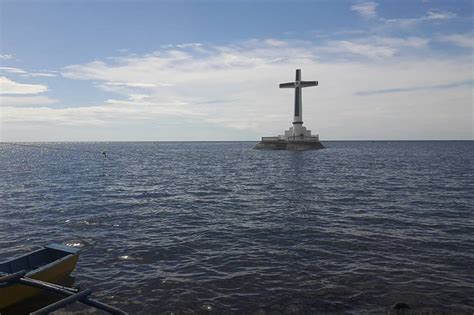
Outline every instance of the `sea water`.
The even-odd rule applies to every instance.
[[[129,142],[0,144],[0,261],[50,243],[60,243],[83,248],[74,276],[76,284],[94,289],[94,297],[135,314],[178,313],[220,314],[369,313],[386,313],[394,303],[405,302],[414,310],[432,310],[471,314],[474,310],[474,225],[473,164],[474,142],[470,141],[362,141],[358,142],[323,142],[328,149],[302,152],[253,150],[254,142]]]

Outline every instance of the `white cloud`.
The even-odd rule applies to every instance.
[[[56,77],[56,74],[48,72],[31,72],[26,76],[35,77]]]
[[[13,67],[0,67],[0,71],[12,74],[19,75],[25,77],[54,77],[57,75],[50,71],[48,72],[28,72],[22,69]]]
[[[444,21],[454,18],[457,16],[456,14],[448,11],[440,11],[432,10],[427,12],[424,16],[413,18],[403,18],[389,19],[381,18],[380,21],[384,22],[386,27],[393,27],[408,28],[413,27],[423,22]]]
[[[473,33],[469,33],[471,34],[456,34],[442,35],[438,36],[437,40],[449,43],[459,47],[466,48],[474,49],[474,37]]]
[[[157,86],[161,84],[150,83],[134,82],[107,82],[104,84],[111,86],[122,86],[140,88],[152,88]],[[163,83],[160,85],[169,85],[167,84]]]
[[[446,20],[454,18],[457,16],[456,14],[448,11],[446,11],[430,10],[422,19],[427,21],[434,20]]]
[[[46,123],[55,125],[126,126],[135,121],[159,125],[162,120],[177,127],[166,126],[166,133],[154,135],[155,139],[194,139],[196,131],[187,126],[196,123],[239,130],[243,134],[251,134],[256,139],[260,136],[281,133],[291,122],[293,95],[291,91],[278,89],[278,83],[293,80],[295,68],[303,68],[303,79],[320,81],[319,88],[305,89],[304,96],[305,124],[324,139],[423,138],[417,131],[421,122],[426,126],[423,135],[431,133],[431,138],[460,137],[470,131],[469,112],[472,101],[471,88],[464,86],[429,90],[414,90],[413,87],[438,86],[472,79],[472,71],[465,65],[470,63],[470,57],[447,58],[428,56],[423,52],[396,57],[399,52],[428,49],[426,39],[415,37],[402,38],[373,36],[350,41],[330,41],[325,44],[296,41],[280,45],[268,40],[255,40],[218,46],[204,46],[202,52],[180,54],[173,48],[148,54],[109,59],[64,67],[62,73],[65,77],[90,81],[103,89],[107,88],[118,95],[100,104],[89,104],[68,108],[37,107],[33,108],[3,107],[2,122],[10,124]],[[362,91],[383,91],[396,87],[405,93],[360,95]],[[347,53],[370,58],[343,58]],[[369,120],[375,126],[368,126]]]
[[[155,120],[167,117],[198,117],[204,115],[197,112],[190,111],[188,107],[184,107],[179,102],[171,103],[158,103],[153,100],[127,100],[109,99],[103,104],[96,106],[82,106],[66,108],[32,107],[15,107],[12,105],[2,107],[2,122],[54,123],[64,125],[77,125],[88,126],[109,124],[117,121],[128,122],[135,120]]]
[[[96,125],[104,123],[107,120],[113,120],[115,117],[128,114],[126,110],[117,109],[112,112],[108,109],[101,106],[96,106],[92,107],[64,108],[34,107],[2,107],[2,119],[3,123],[19,123],[23,122],[34,123],[42,123],[66,125],[74,125],[78,124],[83,125]]]
[[[356,95],[375,95],[379,94],[400,93],[411,92],[415,91],[430,90],[451,89],[466,86],[474,86],[474,80],[466,80],[468,81],[454,82],[447,84],[434,85],[424,86],[413,86],[400,88],[394,87],[386,89],[378,90],[364,91],[360,91],[356,92]]]
[[[46,105],[50,104],[57,103],[58,101],[42,95],[28,96],[12,96],[0,95],[0,106],[4,107],[9,106],[31,106]]]
[[[0,94],[37,94],[45,92],[49,89],[46,85],[32,84],[26,84],[18,83],[14,81],[2,76],[0,79]]]
[[[185,44],[180,44],[174,45],[174,47],[181,48],[199,48],[203,46],[201,43],[183,43]]]
[[[130,100],[138,101],[148,99],[146,98],[150,98],[150,95],[146,94],[130,94],[129,97]]]
[[[429,42],[428,39],[417,37],[394,37],[372,36],[362,36],[364,37],[355,38],[351,40],[347,40],[329,41],[324,45],[317,49],[317,52],[331,53],[333,58],[339,55],[345,56],[352,55],[362,56],[371,59],[380,59],[393,58],[397,53],[412,54],[416,54],[421,49],[426,49]]]
[[[13,58],[13,55],[9,54],[0,54],[0,59],[7,60],[9,60]]]
[[[376,45],[364,43],[360,43],[348,41],[333,41],[325,48],[328,52],[343,53],[349,53],[359,55],[370,58],[383,58],[392,57],[396,53],[396,49],[388,46]]]
[[[364,2],[364,3],[353,5],[351,6],[351,10],[356,12],[361,16],[367,19],[371,19],[377,17],[377,14],[376,9],[378,5],[376,2]]]
[[[193,42],[195,43],[189,43],[175,44],[171,44],[161,45],[161,48],[166,49],[189,49],[197,51],[203,51],[204,49],[204,45],[201,43]]]
[[[265,39],[265,44],[270,45],[268,46],[273,46],[277,47],[286,46],[289,44],[285,41],[274,39],[267,39],[266,41]]]
[[[9,73],[14,74],[22,75],[27,74],[27,72],[21,69],[12,67],[0,67],[0,71]]]
[[[399,50],[407,47],[412,48],[425,48],[429,42],[429,40],[425,38],[415,37],[398,38],[396,37],[388,37],[372,36],[365,40],[367,41],[376,43],[380,45],[386,45],[395,49]]]
[[[426,39],[418,37],[409,37],[405,38],[391,37],[371,36],[369,37],[364,37],[361,39],[333,41],[329,41],[326,47],[320,48],[319,51],[326,51],[334,53],[346,54],[352,54],[361,56],[372,59],[384,59],[393,57],[400,52],[405,52],[412,53],[418,49],[426,48],[429,41]],[[408,47],[410,50],[406,51]]]

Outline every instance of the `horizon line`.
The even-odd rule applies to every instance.
[[[22,140],[20,141],[0,141],[0,144],[19,143],[76,143],[99,142],[113,142],[117,143],[132,142],[194,142],[258,142],[261,140],[35,140],[31,141],[27,140]],[[405,142],[414,141],[412,142],[419,141],[474,141],[474,139],[334,139],[330,140],[323,140],[320,142],[363,142],[367,141],[386,142],[398,142],[407,141]]]

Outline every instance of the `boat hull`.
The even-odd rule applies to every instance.
[[[69,253],[63,257],[31,271],[26,274],[26,277],[47,282],[58,284],[63,280],[74,270],[79,256],[79,252],[74,253]],[[7,308],[22,301],[35,296],[42,292],[40,289],[30,287],[24,285],[17,284],[9,286],[0,289],[0,310]]]

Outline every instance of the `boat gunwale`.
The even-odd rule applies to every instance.
[[[16,257],[3,261],[0,262],[0,266],[12,263],[15,261],[22,259],[37,253],[48,250],[48,248],[44,247],[41,248],[27,253],[26,254],[22,254]]]
[[[44,251],[44,252],[53,251],[59,252],[65,256],[51,260],[45,260],[43,264],[35,268],[30,266],[24,271],[27,271],[26,277],[30,277],[38,273],[51,268],[55,265],[60,263],[76,255],[79,255],[80,249],[68,246],[57,244],[50,244],[31,252],[24,254],[18,256],[2,262],[0,262],[0,266],[8,265],[9,272],[5,274],[9,274],[13,273],[12,268],[15,262],[24,259],[28,261],[30,260],[27,258]]]
[[[31,269],[26,275],[26,277],[31,277],[46,270],[54,268],[54,266],[63,262],[79,254],[75,253],[77,254],[68,254],[47,264],[46,264],[34,269]]]

